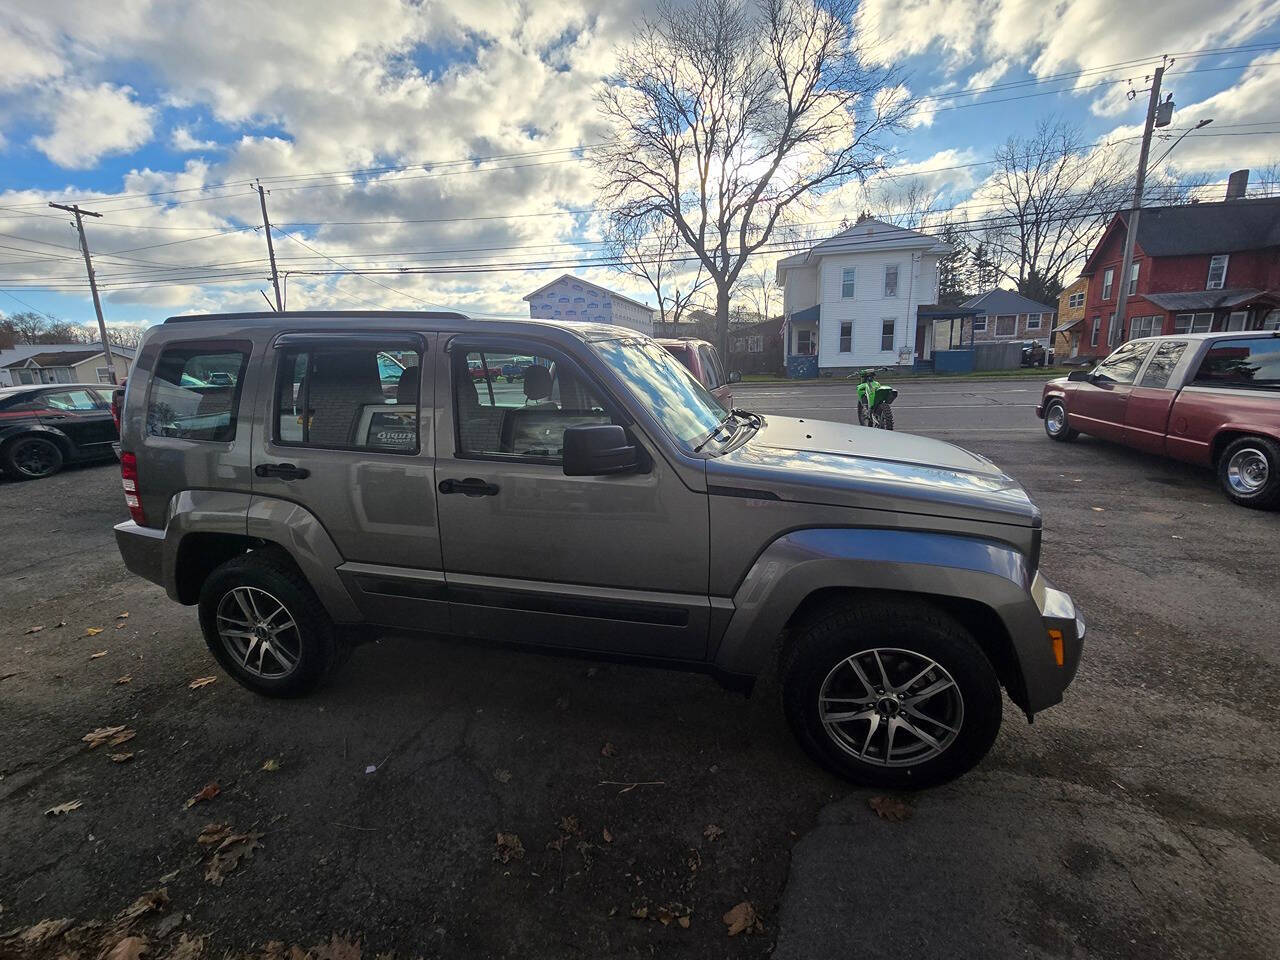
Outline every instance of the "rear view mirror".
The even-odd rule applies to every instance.
[[[1093,378],[1093,373],[1089,370],[1074,370],[1068,376],[1068,380],[1074,382],[1090,382]]]
[[[614,424],[587,424],[567,427],[563,435],[563,473],[568,476],[598,476],[631,472],[637,469],[639,461],[637,447],[629,443],[624,427]]]
[[[731,371],[728,375],[728,383],[738,383],[742,381],[742,374],[738,371]]]

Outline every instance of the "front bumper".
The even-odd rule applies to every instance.
[[[1058,663],[1054,654],[1053,667],[1057,669],[1060,689],[1065,689],[1073,680],[1079,667],[1086,628],[1083,616],[1069,595],[1056,587],[1038,571],[1033,580],[1030,592],[1039,612],[1045,634],[1051,637],[1054,631],[1061,631],[1062,663]],[[1050,643],[1051,653],[1053,642],[1051,638]]]
[[[1038,419],[1044,419],[1044,405],[1043,401],[1035,406],[1035,413]]]
[[[131,520],[117,524],[114,528],[117,545],[126,566],[132,573],[161,586],[165,586],[163,571],[163,550],[165,539],[164,530],[139,526],[136,522]]]

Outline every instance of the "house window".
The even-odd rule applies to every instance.
[[[1127,289],[1127,295],[1132,296],[1136,294],[1139,274],[1140,262],[1136,261],[1131,263],[1129,273]]]
[[[1041,314],[1027,314],[1026,329],[1029,331],[1041,329]]]
[[[1083,307],[1085,303],[1086,293],[1082,291],[1076,293],[1070,294],[1068,298],[1068,306],[1073,309]]]
[[[984,314],[983,316],[978,316],[973,319],[973,333],[983,333],[987,332],[987,318]]]
[[[898,295],[898,286],[899,268],[897,264],[886,265],[884,277],[884,298],[896,298]]]
[[[1224,289],[1229,257],[1227,255],[1216,255],[1211,258],[1206,285],[1206,289]]]
[[[1100,316],[1095,316],[1092,323],[1091,346],[1096,348],[1099,343],[1099,339],[1101,320]]]
[[[1016,315],[1000,315],[996,317],[995,334],[998,337],[1013,337],[1016,333],[1016,323],[1017,319]]]
[[[852,299],[855,295],[855,278],[856,270],[852,267],[843,268],[842,275],[842,280],[841,297],[844,299]]]
[[[1213,313],[1184,313],[1175,316],[1173,333],[1180,334],[1210,332],[1212,324]]]
[[[809,329],[800,329],[796,331],[796,354],[806,356],[813,354],[813,331]]]
[[[1129,339],[1135,339],[1163,335],[1163,317],[1159,316],[1134,317],[1130,321]]]
[[[1107,300],[1111,298],[1114,280],[1114,268],[1108,268],[1104,271],[1103,280],[1102,300]]]
[[[111,383],[111,369],[104,367],[96,367],[95,372],[98,383],[102,383],[104,384]]]
[[[896,335],[896,319],[891,318],[887,318],[882,321],[881,351],[885,352],[894,350]]]
[[[1248,315],[1247,311],[1233,311],[1229,315],[1225,329],[1228,331],[1241,331],[1246,329],[1246,324]]]
[[[844,322],[840,324],[839,333],[839,352],[844,353],[852,353],[852,322]]]
[[[748,344],[747,351],[751,353],[759,353],[764,351],[764,338],[762,334],[756,336],[751,336],[747,338]]]

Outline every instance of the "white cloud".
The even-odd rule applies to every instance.
[[[212,140],[196,138],[187,126],[178,126],[171,132],[170,144],[173,149],[180,152],[191,152],[208,151],[218,149],[218,144]]]
[[[33,137],[33,143],[57,165],[69,168],[89,168],[105,154],[132,150],[151,139],[154,109],[135,102],[132,88],[102,83],[96,86],[62,88],[48,103],[47,112],[52,122],[50,133]]]

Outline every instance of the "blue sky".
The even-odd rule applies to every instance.
[[[261,307],[266,247],[258,231],[252,177],[266,181],[282,266],[290,269],[291,307],[445,306],[491,315],[522,315],[522,296],[556,275],[527,269],[423,276],[315,277],[296,273],[307,268],[454,260],[473,263],[597,257],[595,220],[579,212],[595,203],[592,170],[573,149],[607,136],[591,97],[641,8],[621,0],[412,4],[391,0],[219,4],[126,0],[113,6],[16,0],[0,13],[0,292],[0,311],[38,310],[79,322],[92,320],[92,307],[76,266],[75,233],[44,202],[81,198],[107,215],[87,227],[105,287],[108,322],[148,323],[174,312]],[[1141,122],[1146,94],[1126,99],[1130,84],[1140,90],[1150,66],[1111,66],[1165,52],[1177,54],[1165,84],[1179,105],[1175,129],[1212,116],[1215,125],[1179,146],[1169,176],[1220,179],[1237,166],[1261,167],[1280,155],[1280,5],[1273,0],[1227,0],[1208,9],[1196,0],[1170,0],[1157,9],[1093,0],[1053,7],[1024,0],[863,0],[855,21],[874,58],[894,67],[913,96],[952,98],[926,100],[912,125],[891,143],[893,162],[920,172],[948,204],[962,203],[980,185],[992,148],[1053,113],[1077,125],[1090,140],[1123,139]],[[411,167],[373,188],[316,174],[382,165]],[[851,215],[877,198],[846,190],[823,201],[818,219]],[[652,291],[608,271],[578,270],[652,303]],[[456,163],[464,158],[514,155],[485,173]]]

